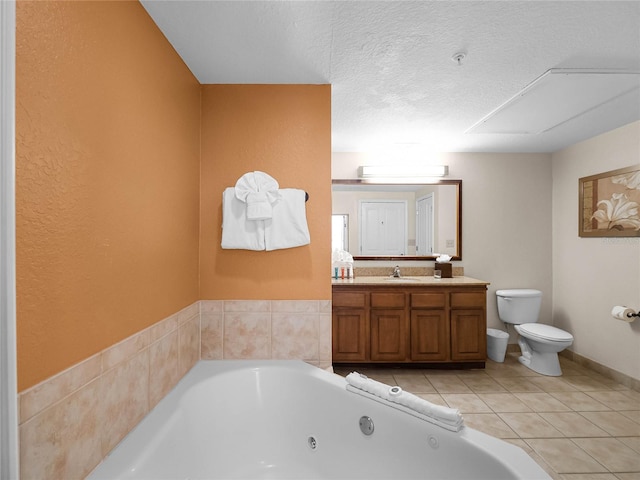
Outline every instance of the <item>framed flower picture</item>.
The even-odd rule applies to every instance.
[[[640,237],[640,165],[637,165],[579,179],[579,237]]]

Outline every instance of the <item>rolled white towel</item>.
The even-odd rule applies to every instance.
[[[369,378],[357,372],[353,372],[347,375],[346,380],[349,385],[369,393],[384,400],[395,403],[414,411],[420,414],[434,419],[442,423],[456,427],[462,426],[463,419],[458,409],[441,406],[428,401],[411,393],[403,391],[391,391],[392,387],[388,385]]]
[[[402,394],[394,397],[390,397],[390,400],[413,410],[424,415],[432,417],[451,424],[456,424],[462,420],[462,417],[458,409],[455,409],[435,404],[408,392],[402,392]]]
[[[386,400],[389,400],[389,390],[390,386],[367,377],[357,372],[353,372],[347,375],[346,379],[349,384],[355,387],[377,396]]]

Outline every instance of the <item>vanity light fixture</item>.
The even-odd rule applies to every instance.
[[[443,177],[448,175],[448,165],[382,165],[372,166],[359,166],[358,173],[359,178],[409,178],[414,179],[428,177]]]

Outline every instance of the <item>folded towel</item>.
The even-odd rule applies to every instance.
[[[264,221],[265,227],[265,244],[268,251],[302,246],[310,243],[310,237],[306,217],[305,191],[297,189],[281,189],[277,191],[282,197],[273,204],[273,211],[272,218]]]
[[[259,171],[254,171],[245,174],[237,180],[235,187],[235,194],[238,199],[246,203],[248,220],[264,220],[272,217],[272,204],[280,198],[278,191],[279,185],[275,179],[266,173]]]
[[[246,196],[246,202],[247,220],[263,220],[272,218],[273,210],[272,206],[266,193],[251,193]]]
[[[221,245],[223,249],[265,250],[265,232],[264,221],[249,221],[246,217],[246,204],[241,201],[236,197],[234,188],[230,187],[225,189],[223,193],[222,210],[223,217],[222,228],[222,236]]]
[[[347,390],[363,395],[403,411],[452,431],[458,431],[464,426],[463,418],[458,409],[454,409],[434,404],[411,393],[402,391],[399,387],[393,387],[369,378],[357,372],[353,372],[346,376]]]

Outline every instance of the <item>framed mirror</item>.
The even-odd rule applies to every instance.
[[[342,248],[349,251],[355,260],[433,260],[440,254],[448,254],[455,260],[462,260],[461,229],[462,180],[441,180],[430,183],[382,183],[368,180],[352,179],[333,179],[332,184],[332,248]]]

